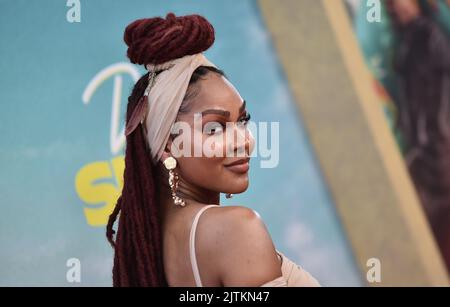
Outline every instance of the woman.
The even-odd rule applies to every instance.
[[[411,0],[389,0],[388,6],[399,40],[394,59],[394,64],[397,75],[399,96],[397,103],[399,113],[397,124],[404,138],[406,147],[405,154],[406,162],[447,267],[450,271],[450,118],[450,40],[448,34],[442,30],[432,17],[434,13],[423,1]]]
[[[239,206],[220,206],[220,193],[234,194],[244,192],[248,186],[249,157],[254,145],[254,140],[246,126],[250,116],[245,109],[245,102],[219,69],[202,54],[214,43],[214,29],[206,19],[197,15],[176,17],[172,12],[164,18],[139,19],[126,27],[124,39],[128,47],[127,54],[132,63],[144,65],[150,71],[137,82],[131,94],[127,108],[124,187],[107,227],[107,236],[115,251],[113,274],[113,286],[287,286],[318,285],[317,281],[281,253],[276,250],[264,224],[253,210]],[[208,143],[217,155],[182,155],[181,151],[191,153]],[[120,211],[119,224],[115,241],[113,225]],[[229,137],[227,131],[241,136],[237,141]],[[202,114],[200,127],[196,126],[196,116]],[[172,129],[181,122],[186,129]]]

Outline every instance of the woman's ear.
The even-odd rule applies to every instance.
[[[168,158],[171,157],[170,151],[169,153],[167,150],[164,150],[161,157],[160,161],[163,162]]]
[[[164,150],[161,157],[160,161],[162,162],[169,157],[173,156],[172,155],[171,153],[172,137],[170,136],[168,140]]]
[[[170,154],[171,150],[171,147],[173,142],[173,138],[172,135],[170,135],[167,142],[165,149],[165,151],[169,152]]]

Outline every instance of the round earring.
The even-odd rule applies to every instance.
[[[169,172],[169,185],[171,189],[172,196],[175,205],[184,206],[185,206],[185,202],[183,199],[176,195],[176,193],[178,186],[178,182],[179,178],[177,174],[174,171],[175,167],[176,169],[177,161],[172,157],[167,157],[163,162],[164,165]]]
[[[227,193],[226,196],[227,199],[232,198],[233,194],[229,193]]]

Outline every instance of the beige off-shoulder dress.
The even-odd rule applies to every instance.
[[[317,280],[300,266],[292,261],[281,252],[277,250],[276,251],[281,261],[281,267],[282,275],[275,279],[262,284],[261,287],[316,287],[320,286]],[[195,235],[198,221],[202,213],[209,208],[219,206],[212,204],[211,205],[207,205],[198,211],[194,218],[190,232],[190,240],[189,244],[190,258],[195,281],[197,287],[203,287],[201,280],[197,263],[195,251]]]

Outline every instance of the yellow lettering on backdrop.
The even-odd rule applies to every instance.
[[[76,175],[75,182],[75,187],[77,194],[86,205],[84,209],[84,213],[88,224],[95,227],[107,225],[108,218],[111,213],[122,190],[123,184],[124,160],[124,156],[118,156],[109,161],[99,161],[88,164],[81,168]]]

